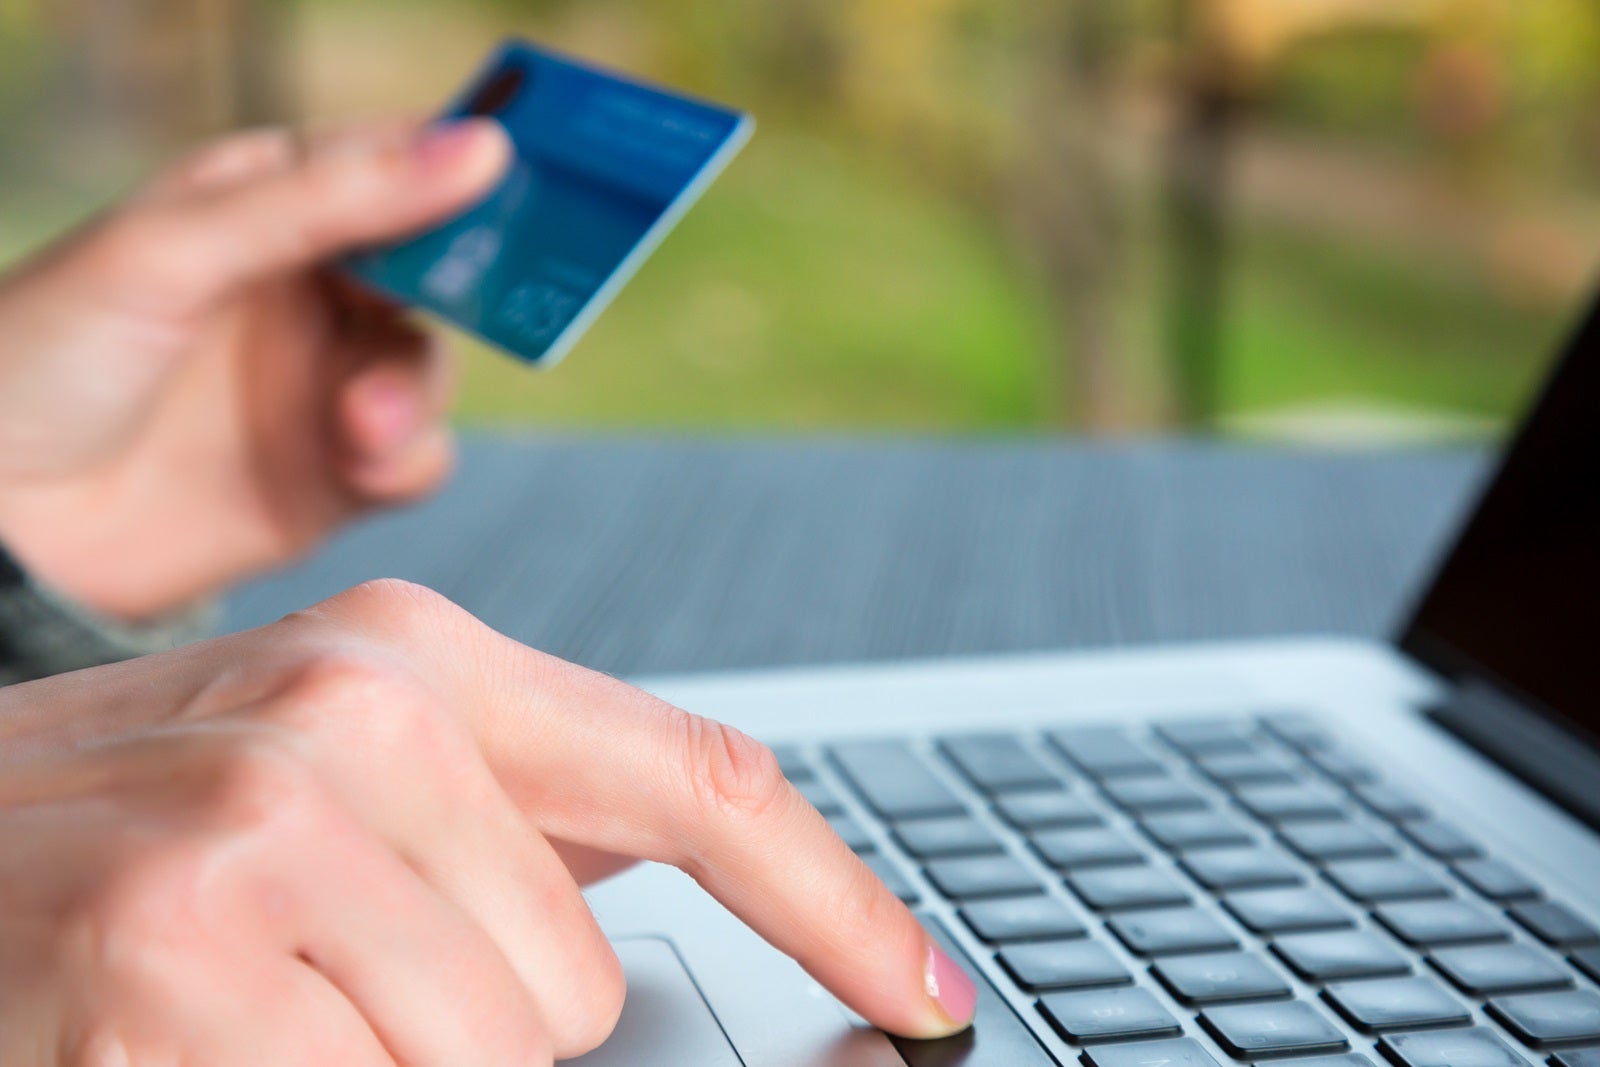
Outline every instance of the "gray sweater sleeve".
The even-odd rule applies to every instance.
[[[215,625],[216,609],[210,604],[144,623],[130,624],[103,617],[32,578],[0,547],[0,685],[7,685],[169,650],[207,636]]]

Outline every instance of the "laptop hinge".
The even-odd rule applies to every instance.
[[[1428,712],[1436,722],[1587,823],[1600,829],[1600,757],[1588,743],[1486,681],[1464,677],[1446,702]]]

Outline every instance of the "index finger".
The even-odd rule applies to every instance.
[[[480,727],[486,753],[505,787],[550,835],[678,867],[863,1017],[885,1030],[913,1038],[943,1037],[970,1024],[977,996],[971,981],[933,941],[904,904],[892,894],[783,775],[771,750],[728,726],[686,713],[614,679],[561,662],[507,641],[510,670],[485,701],[473,701],[487,716]],[[504,689],[508,677],[521,683]]]

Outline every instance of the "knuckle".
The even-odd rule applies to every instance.
[[[396,660],[353,652],[325,652],[308,659],[293,672],[263,714],[298,734],[341,742],[354,736],[375,750],[417,753],[453,752],[470,732],[465,720],[435,694],[414,672]]]
[[[882,938],[886,931],[914,931],[920,940],[920,928],[911,917],[907,906],[885,886],[879,876],[858,857],[855,861],[855,877],[846,881],[843,897],[837,901],[832,913],[844,919],[833,927],[853,945],[870,944]]]
[[[435,625],[462,613],[449,599],[423,585],[401,579],[385,578],[366,581],[327,600],[312,610],[322,616],[330,616],[354,622],[374,621],[412,625]]]
[[[190,309],[189,300],[197,282],[196,263],[204,259],[203,244],[177,205],[134,201],[120,206],[95,223],[78,250],[82,258],[74,258],[72,269],[96,286],[104,300],[158,313],[158,318],[181,322]]]
[[[56,1059],[64,1067],[129,1067],[138,1062],[119,1029],[105,1019],[97,1019],[85,1025],[79,1032],[67,1036]]]
[[[303,159],[292,178],[299,186],[298,193],[310,203],[345,204],[358,202],[371,187],[370,168],[360,165],[363,161],[347,154],[314,152]]]
[[[66,909],[63,943],[94,985],[140,989],[161,985],[162,976],[171,974],[175,961],[189,954],[199,935],[196,919],[202,905],[206,869],[205,850],[189,842],[170,842],[144,848],[135,856],[126,859]]]
[[[147,277],[154,266],[158,269],[164,266],[168,249],[173,239],[172,229],[162,208],[136,203],[124,206],[108,215],[97,224],[92,241],[88,246],[92,262],[102,278],[115,281]]]
[[[201,763],[182,771],[181,783],[158,829],[133,841],[111,858],[95,884],[64,904],[60,916],[63,948],[86,978],[115,988],[162,990],[183,972],[182,960],[204,956],[218,931],[217,921],[234,904],[249,897],[273,868],[260,862],[324,835],[337,806],[311,766],[277,738],[248,734],[226,739]]]
[[[310,607],[285,616],[274,627],[290,632],[298,632],[324,646],[332,639],[345,645],[362,644],[373,650],[384,648],[402,653],[406,663],[426,662],[428,653],[440,647],[473,646],[492,631],[445,596],[425,586],[401,579],[386,578],[366,581]]]
[[[558,1019],[551,1019],[556,1031],[551,1036],[556,1058],[564,1060],[582,1055],[599,1047],[614,1031],[621,1016],[626,995],[626,980],[619,960],[609,946],[602,944],[601,951],[591,958],[592,965],[570,991],[563,1004]]]
[[[491,1062],[522,1065],[536,1065],[553,1064],[558,1057],[543,1030],[530,1020],[523,1020],[512,1025],[514,1032],[508,1035],[500,1042],[503,1048],[498,1055],[492,1053],[481,1062]],[[479,1033],[492,1033],[491,1024],[487,1023],[475,1031]],[[506,1029],[502,1022],[498,1029]]]
[[[232,741],[219,752],[199,802],[207,823],[235,840],[242,836],[271,832],[276,826],[295,820],[323,798],[320,784],[311,766],[290,746],[277,739],[248,734]]]
[[[511,997],[487,996],[468,1008],[461,1022],[461,1033],[470,1036],[474,1046],[473,1063],[530,1065],[552,1064],[556,1056],[553,1044],[536,1006],[519,987]],[[509,988],[502,993],[513,993]]]
[[[774,753],[769,748],[737,730],[714,720],[680,712],[677,725],[683,768],[690,794],[703,810],[725,818],[758,819],[783,801],[789,789]]]
[[[305,708],[318,715],[337,715],[345,709],[361,709],[384,700],[404,696],[416,683],[400,665],[385,658],[355,650],[320,651],[307,657],[286,675],[276,695],[281,703],[293,708]]]
[[[340,223],[335,220],[355,214],[370,217],[375,206],[393,201],[396,182],[403,174],[404,154],[396,147],[365,143],[360,149],[342,150],[330,147],[314,150],[303,162],[295,178],[297,199],[306,204],[321,205],[331,210],[313,211],[305,215],[300,224],[297,236],[309,247],[321,247],[337,240]]]

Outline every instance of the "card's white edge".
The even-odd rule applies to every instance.
[[[747,113],[740,115],[738,124],[718,150],[675,198],[584,307],[539,358],[527,362],[536,369],[551,369],[565,357],[676,226],[751,139],[755,129],[755,119]]]

